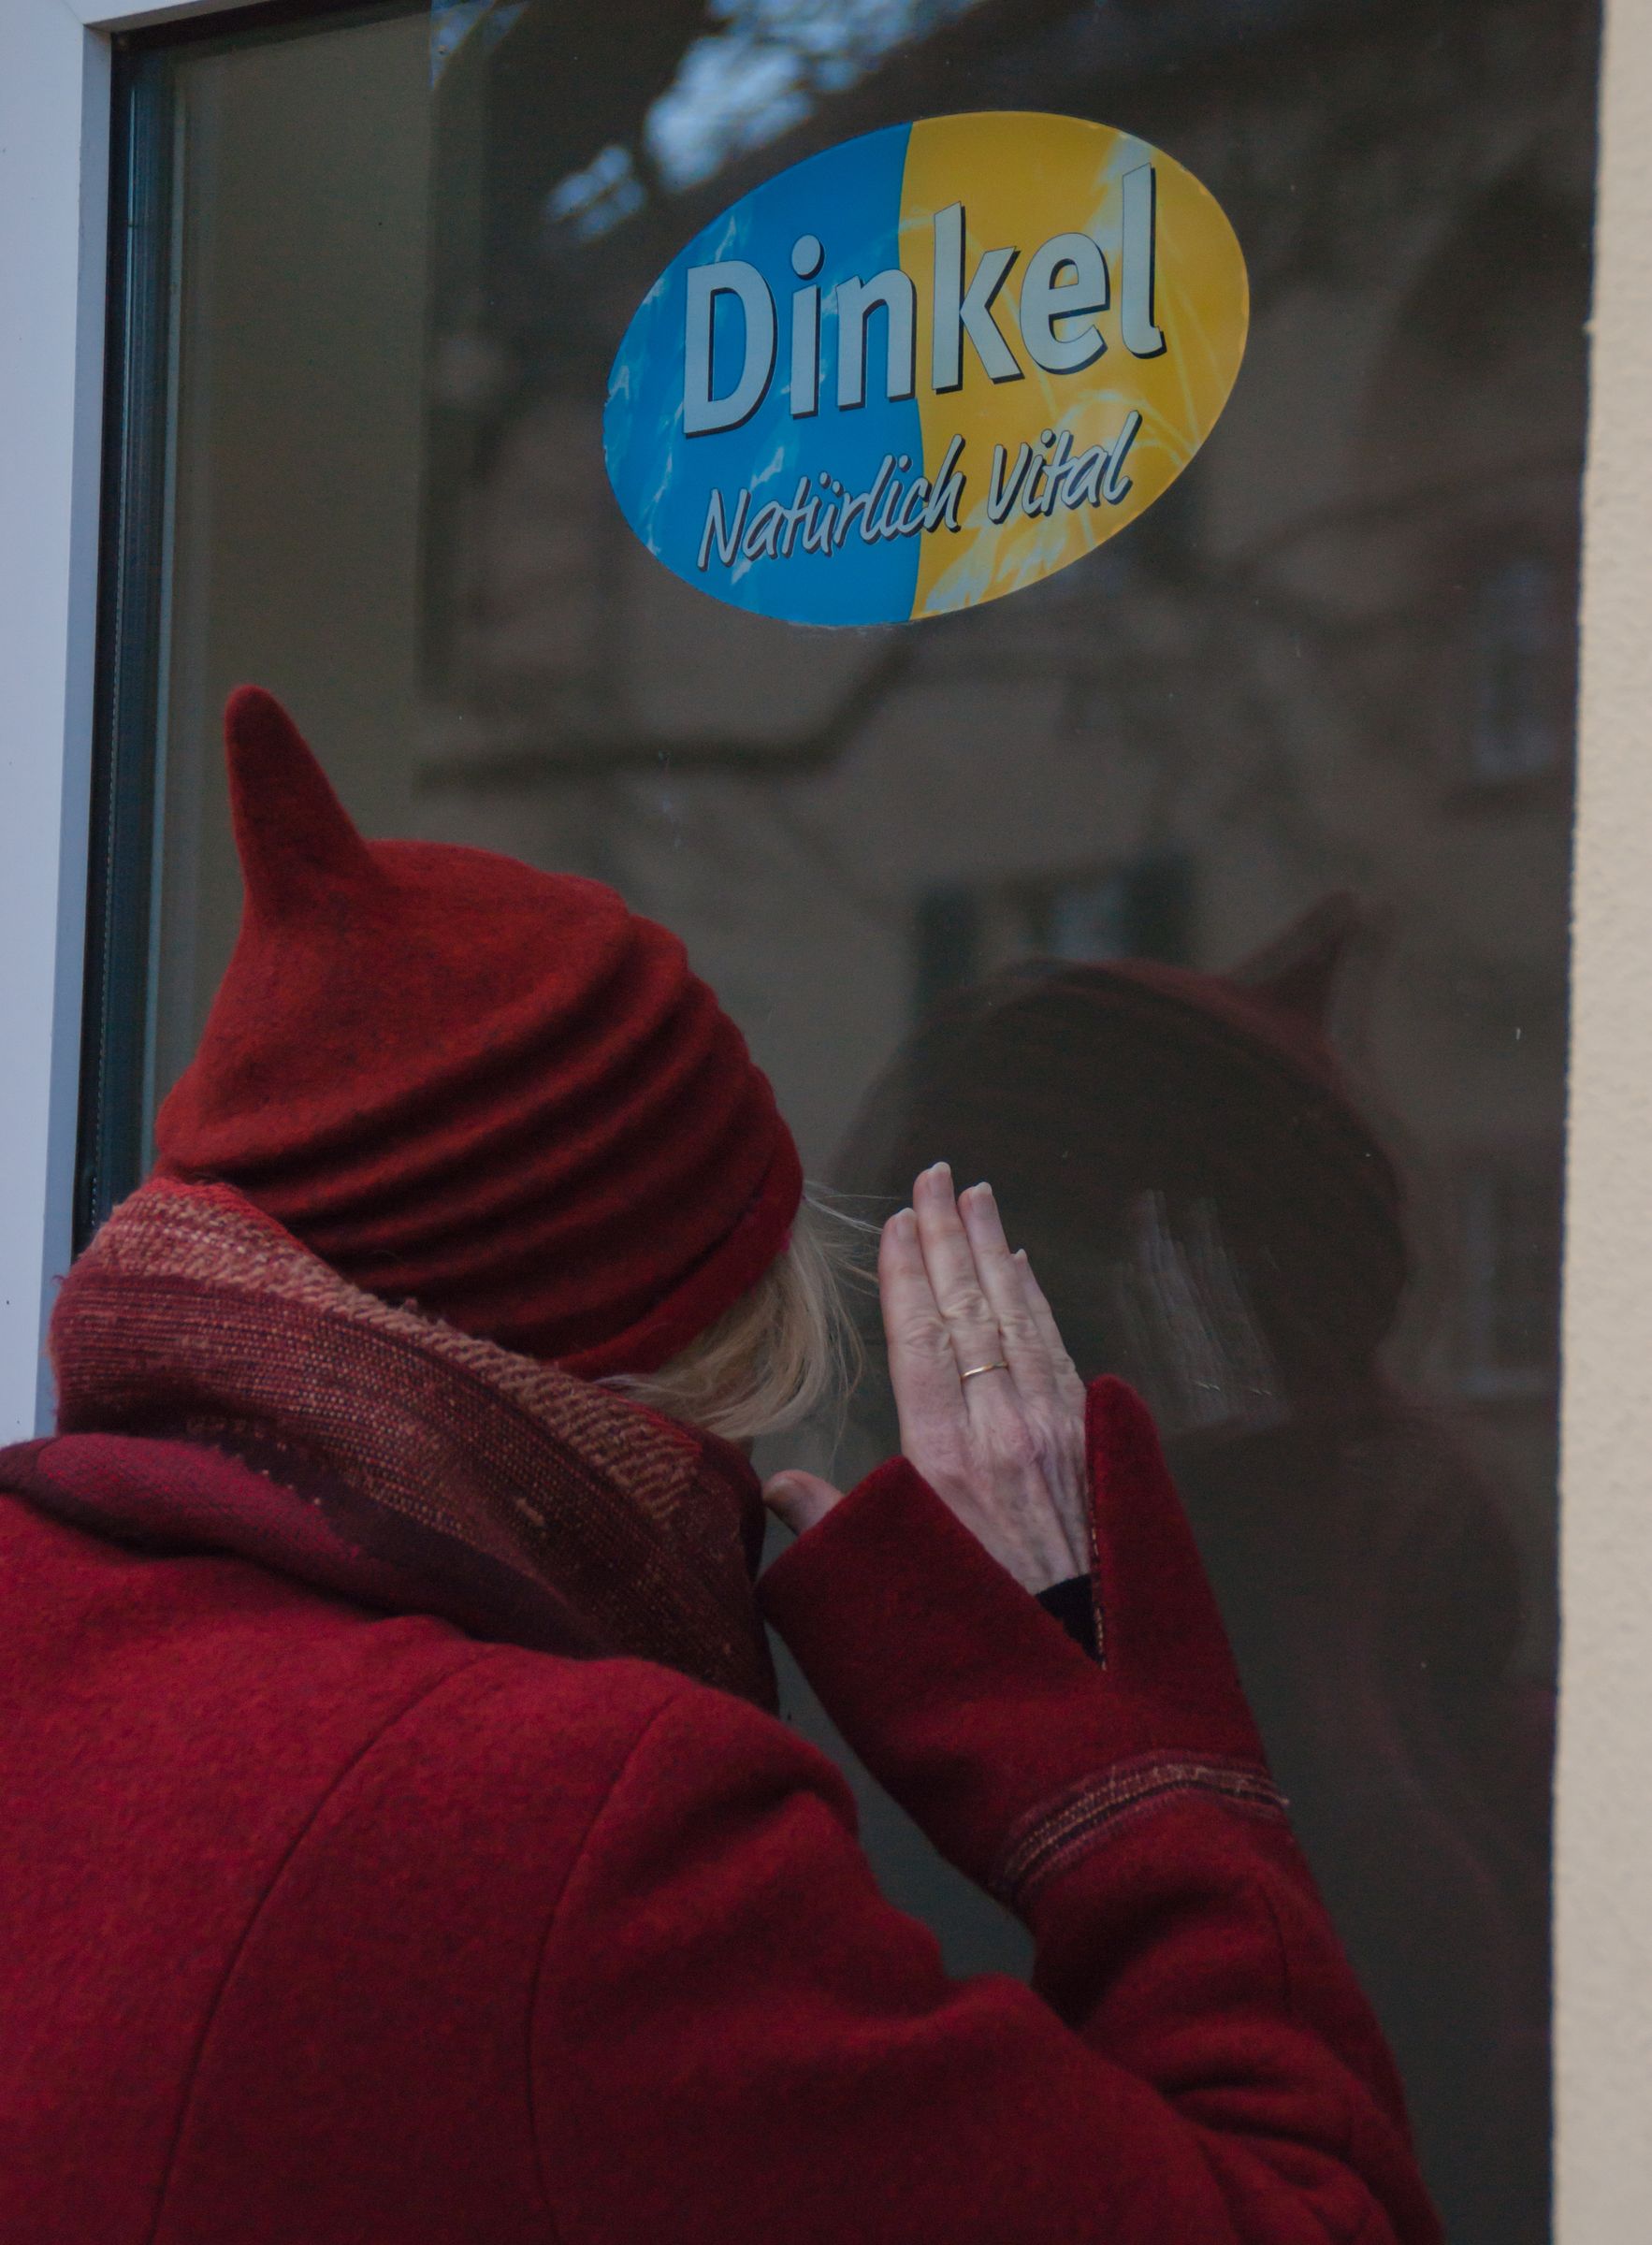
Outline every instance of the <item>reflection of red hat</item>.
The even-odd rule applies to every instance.
[[[1098,988],[1111,985],[1123,1004],[1126,993],[1144,993],[1144,1015],[1152,1011],[1151,995],[1168,1000],[1185,1033],[1196,1030],[1256,1062],[1265,1054],[1282,1065],[1304,1089],[1311,1087],[1355,1116],[1356,1111],[1342,1070],[1326,1036],[1326,1020],[1346,957],[1361,934],[1362,915],[1351,897],[1337,892],[1311,909],[1266,948],[1225,975],[1209,974],[1142,959],[1117,960],[1089,970]]]
[[[657,1369],[740,1297],[779,1252],[802,1194],[798,1156],[766,1079],[674,938],[601,885],[469,847],[360,838],[285,710],[262,688],[240,687],[225,710],[233,815],[247,892],[240,932],[196,1055],[163,1106],[155,1130],[161,1175],[227,1180],[356,1285],[435,1313],[461,1329],[588,1375]]]
[[[1350,899],[1330,898],[1246,965],[1221,976],[1135,959],[1104,963],[1025,962],[944,999],[873,1090],[833,1173],[854,1191],[900,1191],[919,1161],[944,1154],[961,1176],[987,1177],[1042,1271],[1063,1273],[1058,1311],[1077,1354],[1106,1342],[1094,1369],[1120,1369],[1105,1273],[1139,1256],[1132,1213],[1155,1195],[1184,1228],[1203,1211],[1212,1222],[1274,1359],[1298,1390],[1326,1393],[1350,1373],[1362,1379],[1397,1314],[1409,1272],[1401,1180],[1325,1033],[1327,1009],[1363,919]],[[1170,1301],[1157,1272],[1143,1282]]]

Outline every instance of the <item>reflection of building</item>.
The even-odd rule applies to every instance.
[[[1572,636],[1591,159],[1591,17],[1568,0],[1496,7],[1213,9],[888,8],[851,52],[826,53],[811,10],[740,10],[695,47],[673,20],[599,118],[536,111],[504,61],[536,19],[456,56],[443,80],[456,150],[485,110],[501,189],[485,247],[443,224],[437,312],[449,382],[436,457],[468,464],[432,492],[431,697],[418,803],[426,826],[601,873],[676,926],[746,1021],[820,1168],[920,999],[1029,949],[1075,957],[1134,949],[1216,967],[1250,950],[1331,888],[1354,891],[1384,931],[1355,1020],[1341,1023],[1409,1159],[1420,1274],[1395,1367],[1456,1412],[1505,1492],[1542,1617],[1552,1572],[1554,1305],[1565,984]],[[827,141],[931,107],[943,81],[949,107],[1060,106],[1124,124],[1165,146],[1219,194],[1247,246],[1255,300],[1248,365],[1214,441],[1157,510],[1085,564],[1008,601],[906,632],[804,635],[707,602],[652,563],[619,523],[603,481],[597,424],[606,359],[634,301],[678,242],[754,179]],[[1541,1670],[1549,1647],[1539,1617],[1527,1656]],[[483,295],[507,316],[477,326]]]

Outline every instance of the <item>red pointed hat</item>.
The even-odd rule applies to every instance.
[[[229,1182],[359,1287],[436,1314],[461,1329],[587,1375],[658,1369],[749,1289],[783,1246],[803,1190],[798,1156],[767,1079],[675,938],[601,884],[462,846],[361,839],[285,709],[262,688],[241,686],[225,710],[232,811],[246,890],[240,931],[195,1059],[164,1103],[156,1124],[157,1174]]]

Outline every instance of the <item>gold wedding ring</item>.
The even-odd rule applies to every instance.
[[[995,1361],[963,1371],[960,1376],[961,1383],[987,1372],[1009,1369],[1006,1360],[993,1360]]]

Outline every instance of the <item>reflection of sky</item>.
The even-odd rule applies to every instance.
[[[720,27],[688,45],[671,86],[649,107],[639,137],[662,184],[674,193],[693,187],[743,152],[764,146],[802,122],[819,104],[874,71],[901,47],[922,40],[979,5],[979,0],[713,0],[708,11]],[[1158,0],[1154,9],[1122,11],[1104,0],[1086,0],[1059,27],[1066,72],[1080,77],[1169,63],[1252,39],[1299,19],[1327,12],[1328,0]],[[628,217],[645,199],[630,151],[616,143],[551,190],[543,205],[547,223],[588,239]],[[433,15],[454,19],[453,45],[480,21],[493,37],[521,12],[522,0],[434,0]],[[1374,0],[1334,0],[1339,9],[1371,6]]]
[[[689,46],[673,86],[651,106],[644,130],[649,154],[668,187],[683,189],[709,176],[732,155],[777,138],[807,115],[819,96],[839,92],[876,67],[892,50],[925,36],[976,5],[976,0],[717,0],[712,10],[723,27]]]
[[[430,84],[434,87],[457,50],[480,27],[485,45],[496,43],[525,12],[528,0],[430,0],[429,22]]]
[[[578,239],[588,239],[603,233],[640,206],[645,198],[642,185],[635,177],[630,151],[617,144],[610,144],[581,172],[567,176],[545,198],[544,210],[553,224],[570,224]]]

